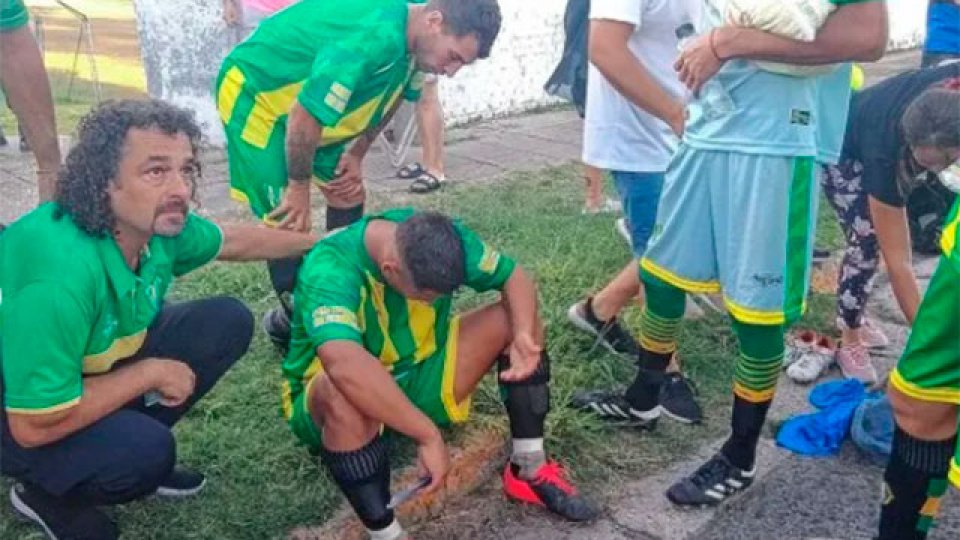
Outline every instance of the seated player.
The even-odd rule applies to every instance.
[[[390,469],[383,426],[415,440],[420,471],[431,480],[422,493],[440,488],[449,469],[448,453],[438,427],[467,420],[473,391],[484,375],[496,365],[510,423],[513,453],[503,473],[504,490],[511,499],[542,506],[572,521],[586,521],[597,515],[594,505],[576,491],[560,465],[546,459],[543,446],[544,423],[549,407],[549,365],[533,281],[514,261],[481,241],[470,229],[440,214],[401,208],[365,218],[326,237],[306,258],[298,278],[290,350],[284,362],[283,413],[300,441],[317,451],[373,539],[405,538],[403,531],[388,507]],[[451,313],[452,294],[464,284],[477,292],[500,290],[501,300],[461,315]]]

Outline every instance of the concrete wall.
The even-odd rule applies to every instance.
[[[566,0],[499,0],[505,21],[490,58],[463,69],[455,78],[441,80],[440,91],[449,124],[521,112],[557,102],[544,93],[542,87],[559,59],[563,41],[562,19]],[[217,0],[134,0],[149,90],[151,94],[195,110],[211,142],[219,143],[223,140],[212,96],[212,86],[221,61],[228,49],[228,33],[221,19],[221,2]],[[926,4],[923,0],[889,0],[891,50],[910,48],[923,42]]]

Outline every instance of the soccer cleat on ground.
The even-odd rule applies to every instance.
[[[680,422],[692,424],[699,424],[703,418],[703,413],[701,407],[696,401],[692,385],[688,379],[681,374],[675,372],[666,374],[660,391],[659,401],[662,414]]]
[[[197,494],[205,487],[206,480],[203,474],[186,468],[176,467],[167,478],[162,481],[155,492],[158,496],[174,498],[187,497]]]
[[[570,406],[588,412],[594,413],[604,419],[645,430],[652,430],[656,425],[661,413],[661,409],[659,405],[648,411],[641,411],[633,408],[620,392],[604,390],[577,391],[571,399]]]
[[[570,482],[563,467],[557,462],[549,461],[539,468],[534,478],[528,481],[518,476],[518,466],[508,462],[503,473],[503,489],[508,498],[521,502],[544,507],[555,514],[571,521],[580,522],[593,520],[599,515],[599,511],[594,503],[582,496]]]
[[[16,515],[23,520],[32,522],[41,527],[49,539],[92,540],[111,540],[119,538],[119,532],[116,526],[105,514],[95,507],[80,505],[54,497],[37,488],[17,483],[11,489],[9,497]]]
[[[679,506],[708,506],[717,505],[732,495],[747,488],[752,484],[756,471],[756,467],[749,471],[745,471],[735,466],[722,454],[718,453],[700,467],[691,475],[679,481],[669,488],[666,495],[671,502]]]

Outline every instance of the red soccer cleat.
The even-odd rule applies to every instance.
[[[541,466],[532,480],[521,479],[517,474],[519,467],[508,462],[503,474],[503,489],[508,498],[521,502],[541,506],[560,516],[572,521],[588,521],[594,519],[599,513],[594,504],[578,493],[577,489],[568,481],[564,468],[556,461],[549,461]]]

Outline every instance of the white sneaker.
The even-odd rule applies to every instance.
[[[604,213],[618,213],[622,211],[622,206],[620,202],[611,198],[607,198],[596,207],[584,206],[581,212],[584,215],[590,215]]]
[[[787,376],[795,382],[804,384],[812,382],[819,378],[825,369],[832,365],[835,360],[835,343],[828,337],[824,336],[820,336],[815,345],[805,354],[798,360],[790,365],[787,369]]]
[[[817,341],[818,336],[813,330],[798,330],[790,334],[787,341],[787,347],[784,356],[783,363],[783,367],[786,368],[795,363],[812,352]]]

